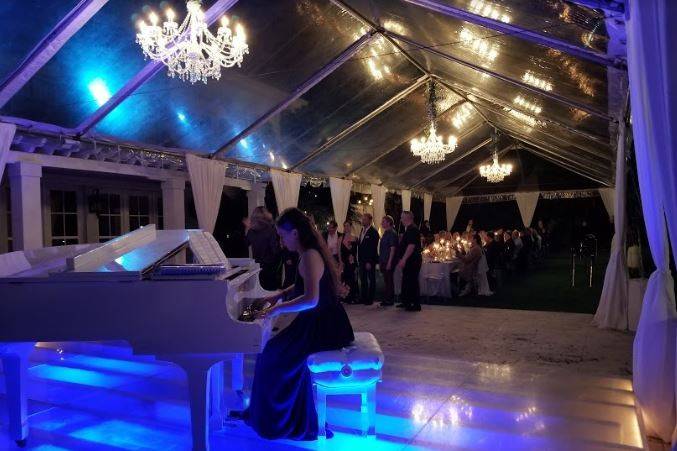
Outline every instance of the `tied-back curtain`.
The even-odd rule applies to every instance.
[[[274,189],[278,212],[281,213],[286,209],[298,206],[298,200],[302,175],[297,173],[290,173],[273,169],[271,169],[270,172],[272,184]]]
[[[625,251],[625,211],[626,175],[625,144],[626,130],[625,125],[621,119],[617,147],[616,170],[616,182],[615,197],[613,189],[600,189],[600,195],[605,199],[604,191],[614,200],[615,205],[607,208],[611,219],[615,210],[616,216],[614,223],[615,233],[609,260],[606,270],[603,287],[598,307],[592,323],[601,328],[609,328],[623,330],[628,329],[628,275]]]
[[[227,163],[219,160],[203,158],[191,154],[187,154],[186,159],[199,227],[203,230],[212,233],[214,229],[219,211],[226,171]]]
[[[409,190],[402,190],[401,192],[402,210],[405,211],[411,211],[411,191]]]
[[[0,123],[0,182],[1,182],[4,171],[9,154],[10,147],[13,140],[16,128],[15,124]]]
[[[430,219],[432,204],[432,194],[428,193],[424,193],[424,220],[425,220],[429,221]]]
[[[525,227],[530,227],[538,200],[540,193],[538,192],[515,192],[515,197],[521,216],[523,222]]]
[[[451,231],[459,211],[461,205],[463,200],[463,196],[458,196],[456,197],[446,197],[445,202],[446,214],[447,226],[447,230]]]
[[[606,210],[609,216],[610,221],[614,221],[615,209],[615,195],[616,191],[612,188],[601,188],[598,190]]]
[[[379,231],[380,234],[382,230],[381,225],[381,220],[385,214],[385,199],[387,191],[387,187],[372,184],[371,186],[373,205],[373,217],[376,227]]]
[[[657,436],[668,442],[673,435],[677,438],[676,347],[677,316],[675,309],[674,284],[668,265],[669,251],[668,233],[670,233],[674,255],[677,255],[677,207],[676,203],[677,177],[677,129],[674,122],[677,112],[677,33],[672,22],[677,15],[677,3],[673,0],[630,0],[626,5],[629,17],[626,22],[630,91],[637,166],[644,220],[651,252],[656,268],[649,278],[633,348],[633,386],[648,434]]]
[[[352,180],[348,180],[330,177],[329,182],[333,208],[334,216],[335,219],[338,224],[338,228],[339,232],[343,232],[343,224],[346,220],[350,199],[352,184],[353,184]]]

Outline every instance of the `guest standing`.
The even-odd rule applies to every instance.
[[[249,408],[243,413],[244,421],[265,439],[317,440],[318,422],[313,396],[313,389],[306,361],[310,354],[347,347],[354,339],[353,331],[347,315],[336,295],[339,285],[336,265],[320,235],[312,226],[308,218],[299,209],[293,208],[284,211],[277,220],[277,229],[285,246],[300,255],[299,276],[293,288],[279,291],[272,301],[277,302],[259,314],[259,318],[272,319],[283,313],[298,313],[292,323],[268,341],[263,351],[257,358]],[[280,301],[280,296],[291,300]]]
[[[323,237],[331,254],[334,258],[338,265],[340,261],[340,247],[339,245],[342,234],[338,232],[338,225],[335,220],[331,220],[328,224],[327,231],[323,233]]]
[[[459,296],[464,296],[470,294],[474,286],[474,281],[477,274],[478,266],[479,262],[482,257],[481,240],[479,236],[475,234],[470,237],[470,247],[468,250],[467,254],[462,257],[463,266],[460,272],[461,279],[465,280],[466,284]]]
[[[382,307],[394,305],[394,282],[393,277],[395,262],[396,251],[398,243],[398,237],[393,229],[394,221],[392,217],[388,215],[383,217],[381,224],[383,230],[383,234],[380,240],[379,247],[379,265],[384,281],[384,298],[380,304]]]
[[[402,282],[400,298],[403,302],[399,306],[404,308],[408,311],[421,311],[420,301],[419,276],[422,263],[422,257],[421,236],[420,232],[414,223],[414,219],[413,214],[409,211],[403,211],[401,215],[401,222],[405,227],[405,232],[399,244],[397,254],[399,258],[397,266],[402,272]]]
[[[341,239],[340,250],[341,281],[350,289],[345,299],[345,303],[353,304],[357,302],[359,291],[356,277],[357,257],[357,239],[352,232],[352,224],[349,220],[344,223],[344,232]]]
[[[278,235],[276,231],[272,216],[265,207],[259,206],[254,209],[250,217],[244,221],[246,230],[246,238],[247,244],[251,247],[254,260],[261,265],[261,271],[259,275],[261,286],[267,290],[275,290],[280,287],[281,249]]]
[[[376,265],[378,261],[378,251],[379,235],[377,230],[372,226],[373,219],[370,213],[364,213],[361,218],[362,228],[359,239],[357,256],[358,256],[360,280],[360,286],[361,302],[366,305],[373,304],[375,293],[376,271]]]

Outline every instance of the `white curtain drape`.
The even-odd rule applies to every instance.
[[[432,205],[432,194],[428,193],[424,193],[423,199],[424,201],[424,220],[430,220],[431,211]]]
[[[609,328],[623,330],[628,329],[628,272],[626,263],[625,244],[625,225],[626,221],[625,212],[626,175],[625,142],[626,130],[625,125],[621,119],[617,147],[616,170],[616,186],[615,191],[611,189],[600,189],[600,194],[605,198],[603,191],[614,200],[615,206],[609,207],[605,203],[611,219],[615,210],[616,216],[614,223],[615,233],[609,260],[606,270],[603,287],[598,307],[592,323],[601,328]]]
[[[339,232],[343,232],[343,224],[346,219],[349,206],[352,184],[353,184],[352,180],[348,180],[331,177],[329,179],[329,183],[335,220],[338,224],[338,228]]]
[[[381,220],[385,214],[385,199],[387,191],[387,187],[372,184],[371,187],[372,192],[373,208],[373,217],[376,227],[379,231],[380,234],[382,230],[381,225]]]
[[[186,159],[199,227],[203,230],[212,233],[214,230],[219,210],[225,178],[227,163],[219,160],[203,158],[191,154],[187,154]]]
[[[446,197],[445,201],[446,213],[447,226],[447,230],[451,231],[463,200],[463,196],[457,196],[455,197]]]
[[[650,277],[644,298],[633,350],[633,385],[643,417],[647,433],[668,441],[677,436],[676,337],[677,320],[673,281],[669,268],[669,232],[673,248],[673,255],[677,255],[677,129],[674,120],[677,114],[677,30],[671,22],[677,15],[677,3],[672,0],[630,0],[626,5],[628,18],[626,22],[629,76],[633,126],[638,174],[644,220],[651,252],[656,268]]]
[[[271,169],[270,172],[272,182],[275,194],[278,211],[281,214],[285,209],[298,206],[298,199],[302,175],[297,173],[290,173],[273,169]]]
[[[530,227],[533,217],[540,193],[538,192],[516,192],[515,197],[521,216],[523,222],[525,227]]]
[[[612,188],[598,188],[599,193],[609,217],[610,221],[614,221],[615,207],[615,198],[616,190]]]
[[[16,129],[15,124],[0,123],[0,180],[1,182],[4,170],[9,154],[10,147],[13,140]]]
[[[402,190],[401,192],[402,208],[403,211],[411,211],[411,191],[409,190]]]

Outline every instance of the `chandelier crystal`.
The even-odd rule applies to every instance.
[[[486,178],[488,182],[493,183],[498,183],[502,181],[507,176],[511,174],[512,170],[512,164],[499,164],[497,152],[494,150],[492,158],[493,161],[491,165],[484,165],[480,166],[479,171],[481,176]]]
[[[138,24],[139,30],[136,36],[136,41],[141,47],[146,58],[161,62],[168,67],[168,76],[178,77],[183,81],[187,80],[193,83],[200,81],[207,83],[208,78],[221,79],[221,69],[241,65],[244,55],[249,53],[244,28],[239,24],[235,26],[235,33],[231,30],[227,16],[223,16],[219,27],[215,35],[209,31],[200,0],[188,0],[187,5],[188,15],[180,25],[174,21],[176,15],[170,8],[166,12],[166,20],[162,26],[158,25],[159,17],[152,11],[148,16],[150,24],[141,19]]]
[[[457,146],[457,139],[454,135],[449,136],[445,144],[443,137],[438,136],[435,123],[437,118],[435,107],[436,98],[435,89],[435,84],[431,81],[429,87],[428,114],[430,123],[427,136],[423,136],[417,139],[413,139],[410,144],[410,148],[413,155],[421,158],[422,163],[432,164],[444,161],[446,155],[454,151]]]

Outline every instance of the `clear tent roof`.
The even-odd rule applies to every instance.
[[[490,158],[492,131],[500,131],[499,151],[510,160],[517,150],[548,162],[539,168],[559,167],[596,186],[613,184],[613,166],[618,119],[625,98],[622,61],[618,48],[624,37],[610,33],[609,23],[622,21],[622,12],[597,9],[562,0],[239,0],[228,10],[228,16],[246,26],[250,51],[240,68],[223,69],[221,80],[195,85],[168,77],[164,68],[140,85],[138,73],[149,66],[135,40],[137,19],[149,8],[133,0],[99,0],[105,4],[0,109],[3,120],[22,118],[92,136],[197,152],[246,164],[283,168],[320,176],[353,177],[356,181],[451,194],[475,183],[477,166]],[[0,3],[0,19],[7,38],[0,45],[0,94],[34,48],[58,26],[60,20],[83,2],[56,0],[11,0]],[[429,79],[438,82],[438,132],[458,137],[458,148],[440,164],[422,164],[409,152],[409,141],[427,130],[426,89]],[[293,94],[360,38],[371,33],[365,46],[298,97]],[[133,86],[115,107],[99,115],[111,97],[126,86]],[[182,0],[162,1],[183,16],[186,11]],[[225,0],[203,0],[205,10]],[[276,112],[276,106],[292,98],[287,107]],[[544,174],[542,185],[553,186]]]

